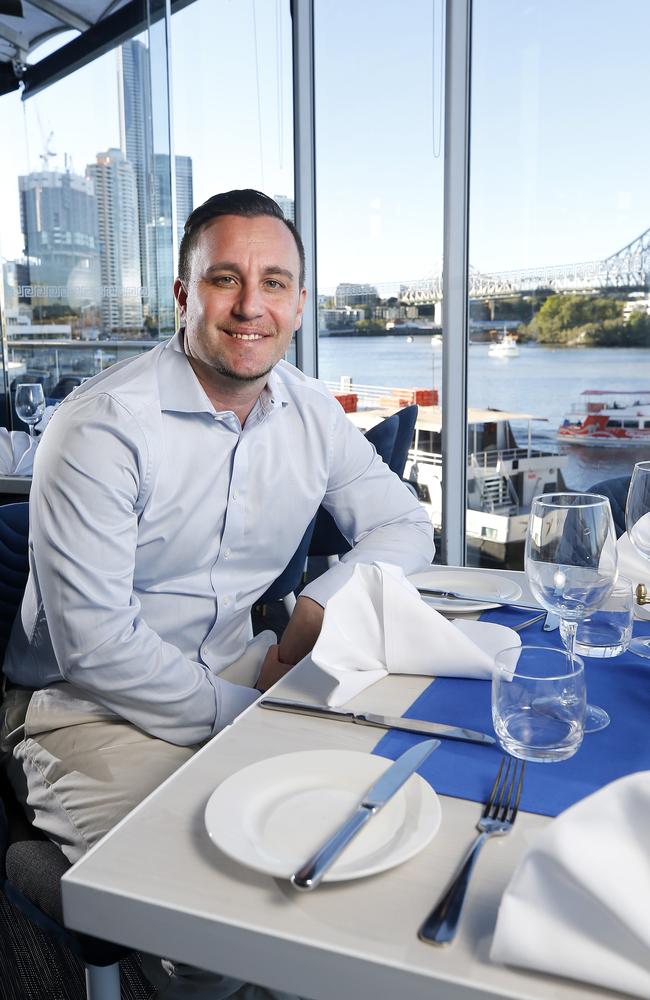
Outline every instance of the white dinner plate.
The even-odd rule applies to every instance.
[[[205,810],[205,826],[213,841],[225,854],[246,866],[276,877],[287,878],[308,859],[354,810],[367,790],[390,764],[385,758],[360,752],[337,750],[315,750],[286,754],[257,762],[230,776],[211,795]],[[358,878],[386,870],[411,858],[433,838],[440,824],[441,813],[439,799],[431,786],[415,773],[352,841],[324,877],[325,882]]]
[[[439,610],[462,612],[485,610],[506,603],[518,601],[522,594],[521,587],[513,581],[496,573],[459,568],[446,570],[431,570],[409,576],[409,581],[418,588],[430,588],[438,590],[450,590],[485,597],[485,601],[464,601],[457,599],[448,599],[422,594],[426,603]]]

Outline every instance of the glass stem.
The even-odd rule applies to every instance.
[[[567,621],[567,648],[573,663],[574,658],[577,629],[577,621]]]

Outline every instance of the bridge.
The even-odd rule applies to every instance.
[[[542,288],[548,288],[558,291],[581,291],[619,287],[624,288],[647,288],[650,277],[650,227],[629,244],[603,260],[489,273],[482,273],[470,267],[469,295],[471,299],[508,297]],[[436,303],[442,300],[442,274],[408,284],[400,296],[402,303],[415,305]]]

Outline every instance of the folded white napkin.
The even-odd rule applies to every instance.
[[[9,432],[4,428],[0,428],[0,474],[7,475],[30,476],[33,470],[34,455],[39,439],[30,437],[27,433],[20,431]]]
[[[332,706],[339,706],[389,673],[454,676],[485,679],[491,677],[495,656],[500,650],[521,643],[518,634],[502,625],[473,621],[452,623],[426,604],[399,568],[385,564],[357,564],[349,581],[327,602],[321,634],[311,654],[311,661],[315,668],[311,695]]]
[[[618,540],[617,544],[618,564],[619,574],[631,581],[634,591],[639,583],[645,583],[650,595],[650,561],[644,558],[633,545],[626,532]],[[635,601],[634,607],[635,617],[645,619],[650,619],[650,605],[639,606]]]
[[[516,870],[501,902],[490,956],[493,961],[530,968],[650,998],[650,813],[650,771],[626,776],[610,784],[562,813],[540,834]]]

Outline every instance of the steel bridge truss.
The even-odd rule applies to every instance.
[[[469,294],[472,299],[507,297],[544,288],[559,291],[578,291],[619,287],[639,289],[648,287],[650,272],[650,227],[625,247],[603,260],[489,273],[483,273],[470,268]],[[406,304],[431,304],[442,300],[442,275],[436,275],[410,284],[399,298]]]

